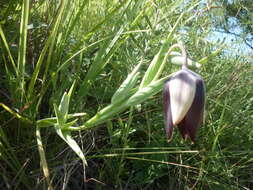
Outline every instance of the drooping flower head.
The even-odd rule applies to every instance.
[[[176,72],[165,82],[163,94],[163,102],[164,108],[165,124],[166,132],[169,142],[172,138],[173,130],[174,126],[177,126],[184,140],[185,139],[190,138],[192,142],[194,142],[197,130],[202,122],[203,120],[204,107],[205,95],[205,88],[203,79],[199,75],[187,68],[187,59],[185,50],[179,45],[185,57],[185,62],[181,70]]]

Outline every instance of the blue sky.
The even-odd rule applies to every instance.
[[[248,61],[253,63],[253,49],[248,46],[240,35],[243,35],[243,31],[240,27],[235,17],[230,17],[229,20],[230,32],[234,33],[237,35],[229,34],[224,32],[220,29],[216,28],[214,28],[207,38],[207,40],[212,41],[210,42],[219,44],[223,41],[227,47],[225,52],[230,56],[230,55],[235,56],[240,55],[246,58]],[[203,5],[205,6],[208,1],[209,0],[202,0]],[[253,48],[253,40],[249,41],[246,42],[250,44]],[[249,36],[242,36],[245,38],[253,38],[252,34],[251,36],[247,35]],[[233,0],[228,0],[229,3],[233,3],[235,1]],[[213,2],[214,6],[216,4],[214,0]],[[222,19],[218,21],[218,22],[222,22]]]
[[[209,34],[208,39],[214,43],[219,43],[222,41],[224,41],[225,45],[227,46],[226,51],[229,55],[233,55],[235,56],[240,55],[246,58],[248,61],[253,62],[253,49],[248,46],[244,41],[242,37],[237,36],[233,34],[229,34],[224,32],[223,33],[221,29],[219,32],[219,29],[214,29],[214,31]],[[231,30],[230,31],[238,35],[243,35],[242,30],[238,24],[236,24],[236,21],[231,19],[231,23],[233,24],[233,29]],[[253,48],[253,40],[251,41],[247,41],[247,43],[249,43]],[[243,37],[253,37],[248,35]]]

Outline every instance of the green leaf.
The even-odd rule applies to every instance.
[[[145,74],[139,88],[141,89],[149,84],[153,81],[157,80],[160,76],[163,70],[164,64],[163,65],[164,61],[163,62],[167,49],[168,51],[169,44],[171,43],[173,34],[175,33],[175,31],[179,25],[179,24],[183,17],[185,13],[184,11],[178,18],[172,29],[168,35],[165,41],[161,47],[159,51],[155,56],[152,61]]]
[[[41,128],[45,127],[49,127],[52,126],[57,123],[57,117],[52,117],[50,118],[46,118],[39,120],[38,119],[36,123],[37,125],[37,126]],[[84,117],[84,118],[88,117],[88,114],[86,113],[75,113],[73,114],[69,114],[67,115],[67,119],[71,119],[77,117]]]
[[[224,48],[224,46],[221,46],[221,47],[214,51],[209,55],[205,57],[198,61],[200,64],[204,64],[207,63],[208,60],[218,55]]]
[[[83,162],[85,166],[86,164],[87,166],[87,162],[83,153],[81,149],[74,139],[72,138],[71,133],[71,132],[66,130],[62,131],[60,126],[57,124],[55,124],[54,127],[56,131],[56,132],[69,146],[78,156]]]
[[[78,99],[78,103],[83,97],[85,97],[91,85],[95,80],[102,70],[108,63],[116,49],[121,45],[118,42],[125,28],[125,26],[122,26],[115,34],[114,38],[112,40],[110,39],[106,40],[103,44],[101,48],[99,50],[96,56],[94,61],[90,67],[86,75],[84,80],[81,85],[82,87],[77,94]]]
[[[24,80],[25,74],[26,55],[27,41],[27,29],[29,14],[29,0],[23,0],[22,7],[22,12],[20,26],[20,34],[19,41],[18,58],[18,62],[17,66],[18,72],[18,79],[20,86],[19,88],[24,89],[25,89],[25,78]],[[21,103],[23,100],[24,92],[22,89],[21,94]]]
[[[75,127],[70,127],[69,130],[75,130],[75,131],[83,129],[90,129],[96,127],[97,125],[102,123],[113,117],[115,115],[120,113],[126,109],[130,107],[141,103],[147,100],[147,99],[161,91],[163,87],[165,81],[170,76],[168,76],[153,82],[147,86],[139,90],[131,96],[128,100],[124,101],[118,102],[115,104],[111,104],[106,107],[98,112],[95,116],[88,120],[83,126]]]
[[[75,84],[75,82],[74,82],[71,87],[68,93],[64,92],[64,93],[61,100],[60,104],[58,108],[58,115],[62,123],[65,123],[66,122],[69,108],[70,97],[71,97]]]
[[[115,93],[112,98],[111,102],[114,103],[121,101],[124,99],[125,99],[130,96],[131,96],[130,92],[133,87],[135,86],[138,79],[140,73],[138,72],[142,64],[142,62],[140,62],[135,68],[128,76]]]
[[[65,123],[63,117],[64,117],[59,110],[56,104],[52,105],[54,106],[55,116],[56,114],[57,122],[58,124],[63,125]]]
[[[64,124],[62,128],[62,129],[66,130],[70,127],[74,125],[77,121],[79,119],[76,119],[74,120]]]
[[[150,97],[156,94],[162,90],[165,80],[169,79],[168,78],[168,76],[163,78],[162,78],[156,81],[152,82],[147,86],[141,89],[140,89],[126,101],[127,106],[133,106],[143,102],[149,98]]]
[[[7,50],[8,56],[11,62],[16,75],[18,75],[18,71],[16,66],[15,63],[15,62],[9,48],[9,45],[8,44],[2,28],[0,23],[0,37],[1,37],[6,50]]]
[[[31,80],[29,84],[28,91],[28,98],[29,100],[32,96],[33,98],[34,91],[34,87],[38,77],[42,63],[43,63],[45,58],[47,57],[46,65],[48,65],[45,67],[49,67],[51,56],[52,58],[52,53],[54,45],[56,40],[55,40],[63,13],[65,5],[65,1],[61,1],[60,6],[59,4],[59,9],[54,21],[52,23],[52,29],[48,38],[41,52],[32,76]],[[49,53],[49,57],[46,56],[47,51]],[[43,79],[45,78],[44,76]],[[45,73],[44,74],[45,76]]]
[[[37,121],[37,125],[39,128],[43,127],[47,127],[52,126],[57,123],[57,118],[55,117],[51,118],[47,118],[40,120]]]
[[[76,81],[74,81],[68,93],[69,101],[70,99],[72,94],[75,86]]]
[[[69,97],[67,93],[65,91],[63,95],[59,106],[58,109],[60,115],[59,115],[62,120],[63,123],[65,123],[67,119],[68,110],[69,106]]]

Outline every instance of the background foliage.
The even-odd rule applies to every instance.
[[[83,165],[79,158],[65,142],[57,134],[53,126],[42,128],[40,132],[50,175],[50,188],[59,189],[220,189],[253,189],[253,153],[252,149],[253,139],[253,83],[252,79],[253,73],[252,65],[247,57],[233,50],[225,43],[210,40],[214,29],[229,33],[233,32],[233,24],[240,28],[239,38],[250,44],[252,37],[252,5],[247,1],[225,1],[217,2],[196,0],[192,1],[158,1],[128,0],[124,1],[110,0],[60,0],[8,1],[0,0],[0,7],[0,161],[0,189],[47,189],[48,184],[44,175],[45,164],[40,165],[40,158],[37,145],[36,121],[57,116],[57,109],[66,110],[59,106],[63,95],[75,83],[70,101],[65,95],[66,100],[69,104],[67,112],[75,114],[82,113],[74,126],[80,126],[100,110],[110,104],[112,96],[135,66],[142,61],[143,65],[140,71],[139,84],[153,58],[166,42],[168,47],[179,42],[183,42],[191,59],[202,63],[202,68],[194,70],[202,75],[206,83],[207,94],[205,122],[198,132],[196,143],[183,142],[176,131],[172,143],[167,143],[164,129],[161,93],[152,96],[147,100],[113,116],[105,122],[98,125],[93,129],[72,132],[72,136],[84,153],[88,164],[85,168],[85,181]],[[179,69],[179,66],[167,64],[163,77]],[[252,46],[246,44],[248,52]],[[219,53],[212,57],[214,51]]]

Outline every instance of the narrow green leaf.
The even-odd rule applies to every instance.
[[[165,77],[153,82],[147,86],[141,89],[140,89],[127,100],[125,101],[118,102],[114,104],[111,104],[106,107],[98,112],[95,116],[90,119],[82,126],[76,127],[71,127],[67,129],[72,130],[76,131],[83,129],[90,129],[95,127],[99,124],[103,123],[114,116],[115,115],[120,113],[126,109],[130,107],[141,103],[145,101],[152,96],[156,94],[162,90],[165,80],[167,80],[169,76]]]
[[[88,0],[84,0],[78,9],[78,11],[72,20],[71,18],[70,21],[68,25],[67,32],[64,34],[66,34],[64,38],[64,41],[67,40],[67,39],[70,35],[74,28],[78,23],[79,19],[80,20],[82,12],[83,12],[85,5],[89,2]]]
[[[130,90],[135,86],[138,79],[140,73],[138,72],[142,64],[142,60],[128,76],[115,93],[112,98],[111,102],[114,103],[121,101],[126,98],[130,96]]]
[[[56,104],[53,104],[54,108],[54,111],[57,119],[57,123],[60,125],[62,125],[66,122],[64,122],[64,117],[60,111],[59,110],[59,109]]]
[[[18,119],[19,119],[30,124],[33,124],[33,121],[28,118],[25,117],[14,111],[10,108],[4,104],[0,102],[0,106],[4,108],[2,109],[4,109]]]
[[[58,108],[59,111],[61,116],[60,116],[62,120],[63,123],[65,123],[67,119],[67,117],[69,106],[69,97],[67,93],[65,91],[64,93],[61,100],[60,104]]]
[[[111,17],[115,14],[127,3],[129,4],[132,1],[123,1],[119,6],[114,8],[105,18],[105,19],[100,22],[88,32],[84,35],[84,37],[83,41],[87,40],[88,39],[97,31],[99,31],[99,30],[106,22],[110,22]],[[64,68],[65,68],[70,65],[72,59],[83,52],[96,45],[102,42],[107,41],[107,40],[112,38],[114,35],[99,40],[89,45],[82,48],[75,53],[70,56],[70,57],[66,59],[66,61],[60,65],[55,74],[56,74],[61,70]],[[70,32],[76,21],[73,21],[72,26],[71,26],[69,30]],[[78,12],[76,18],[80,17],[79,16],[78,14],[81,12]],[[128,5],[127,4],[125,9],[127,9]],[[85,5],[85,2],[84,1],[83,6]],[[87,2],[88,2],[87,0],[85,1]],[[83,10],[81,9],[80,9],[81,11]],[[68,36],[67,34],[66,36]]]
[[[86,40],[92,36],[96,31],[100,31],[99,30],[103,25],[104,24],[108,22],[110,22],[112,17],[115,16],[116,13],[126,4],[125,8],[126,10],[128,6],[131,2],[131,0],[124,0],[126,1],[122,1],[119,6],[116,7],[112,9],[108,15],[106,15],[106,17],[100,22],[96,25],[84,36],[84,40]]]
[[[20,32],[19,45],[18,58],[18,62],[17,66],[19,74],[18,75],[19,82],[20,86],[21,89],[25,89],[25,82],[24,78],[25,74],[26,53],[27,43],[27,29],[29,14],[29,5],[30,1],[28,0],[23,0],[22,7],[22,12],[20,26]],[[21,90],[21,103],[23,100],[24,92],[25,91]]]
[[[99,51],[97,54],[95,59],[94,62],[89,69],[87,74],[82,84],[81,83],[82,88],[79,90],[78,95],[79,100],[84,97],[85,97],[91,85],[97,76],[108,63],[112,55],[116,49],[115,47],[117,43],[116,43],[120,38],[120,37],[124,30],[124,26],[122,26],[117,32],[112,40],[109,39],[105,41],[103,46]]]
[[[29,99],[34,96],[32,96],[34,92],[34,87],[40,71],[40,69],[45,57],[48,50],[50,47],[50,56],[51,58],[52,50],[53,45],[54,47],[55,40],[54,40],[57,34],[57,33],[62,16],[65,5],[65,0],[62,0],[60,6],[58,13],[54,22],[53,21],[54,25],[52,27],[52,31],[49,36],[42,50],[38,60],[30,82],[29,84],[28,91],[28,99]],[[47,60],[47,66],[49,63],[49,57]]]
[[[79,158],[83,161],[84,165],[87,165],[87,162],[83,153],[81,149],[74,139],[72,138],[71,133],[71,132],[66,130],[62,131],[60,126],[56,124],[54,126],[57,134],[66,142],[73,151],[77,154]]]
[[[18,75],[18,71],[14,60],[10,51],[9,46],[5,37],[3,30],[1,26],[1,23],[0,26],[0,35],[2,39],[4,45],[7,51],[9,59],[10,59],[12,65],[15,72],[16,76]]]
[[[72,94],[75,86],[76,81],[74,81],[69,91],[68,92],[68,96],[70,101],[70,99]]]
[[[147,86],[141,89],[140,89],[125,102],[126,105],[129,106],[133,106],[137,104],[141,103],[148,99],[150,97],[156,94],[162,90],[163,88],[164,83],[168,78],[168,76],[165,77],[160,79],[156,81],[152,82]]]
[[[75,53],[73,54],[62,63],[57,70],[53,75],[55,75],[61,71],[62,69],[66,68],[71,64],[71,60],[72,60],[77,56],[84,52],[85,51],[86,51],[90,48],[91,48],[104,41],[105,41],[111,37],[106,37],[108,38],[104,38],[97,41],[89,45],[82,48]]]
[[[61,114],[63,121],[64,124],[66,122],[69,108],[69,104],[72,93],[75,85],[75,81],[74,81],[68,93],[64,92],[64,94],[63,95],[59,106],[58,109]]]
[[[57,117],[50,117],[52,118],[47,118],[39,120],[38,119],[36,123],[37,125],[37,126],[41,128],[46,127],[48,127],[52,126],[57,123]],[[69,114],[67,115],[67,119],[70,119],[78,117],[86,117],[89,115],[86,113],[75,113],[73,114]]]
[[[223,46],[214,51],[209,55],[203,58],[198,61],[200,64],[204,64],[207,63],[208,60],[214,57],[220,53],[223,49],[224,47]]]
[[[77,121],[79,119],[75,119],[75,120],[65,123],[62,127],[62,129],[66,130],[70,127],[74,125]]]
[[[55,117],[51,118],[47,118],[43,119],[37,121],[37,126],[40,128],[52,126],[57,123],[57,118]]]
[[[172,29],[167,37],[165,41],[161,47],[158,53],[156,54],[146,72],[141,83],[140,87],[139,87],[140,89],[146,86],[152,82],[152,81],[157,80],[160,76],[164,67],[163,60],[167,51],[173,35],[183,17],[185,13],[184,11],[178,18]]]

